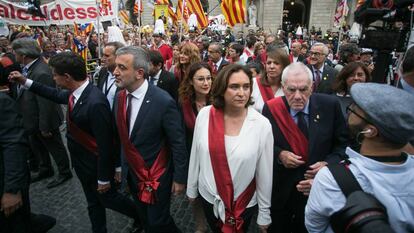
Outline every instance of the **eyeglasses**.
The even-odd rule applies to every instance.
[[[348,116],[348,118],[351,114],[352,113],[354,114],[366,122],[370,124],[374,124],[366,118],[362,116],[363,115],[357,113],[353,108],[353,106],[354,106],[356,105],[352,103],[352,105],[351,103],[348,107],[347,105],[346,112]]]
[[[326,55],[325,54],[317,52],[310,51],[309,54],[311,56],[315,56],[318,57]]]

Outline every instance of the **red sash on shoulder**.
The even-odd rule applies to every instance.
[[[221,227],[221,231],[224,233],[243,233],[243,220],[241,216],[253,196],[256,189],[256,183],[254,178],[247,188],[239,196],[235,202],[234,199],[234,192],[232,179],[226,155],[224,136],[224,114],[222,110],[217,109],[212,106],[210,112],[209,121],[208,140],[210,155],[217,191],[225,206],[225,221]]]
[[[119,94],[118,99],[117,122],[118,130],[120,138],[126,158],[132,170],[139,180],[138,185],[138,199],[143,202],[147,204],[154,204],[156,201],[156,192],[160,184],[158,180],[166,170],[166,166],[168,161],[168,156],[167,149],[164,145],[158,154],[158,156],[151,168],[147,168],[142,156],[136,148],[129,139],[129,132],[127,128],[126,117],[126,91],[122,90]]]
[[[71,95],[69,99],[68,105],[68,109],[67,120],[68,131],[73,137],[76,142],[81,145],[89,151],[98,156],[98,151],[97,146],[96,139],[78,127],[75,123],[71,121],[71,119],[70,115],[73,109],[73,104],[71,99],[74,97]]]
[[[196,116],[194,113],[190,100],[183,101],[182,108],[184,120],[186,127],[192,131],[193,131],[195,126]]]
[[[293,152],[297,155],[302,156],[302,161],[307,161],[308,157],[308,139],[304,136],[302,132],[298,127],[294,120],[292,118],[286,106],[282,97],[278,97],[266,103],[267,104],[273,116],[283,135],[291,147]]]
[[[274,98],[274,94],[272,88],[269,86],[264,86],[261,82],[261,77],[257,76],[256,79],[257,84],[259,88],[262,98],[264,102],[265,103],[270,100]]]

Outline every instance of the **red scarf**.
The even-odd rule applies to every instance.
[[[225,222],[222,223],[221,230],[224,233],[243,233],[243,224],[244,222],[241,216],[254,194],[257,185],[254,178],[249,185],[240,195],[236,201],[234,201],[234,192],[232,179],[226,155],[224,136],[224,114],[222,110],[217,109],[212,106],[210,112],[209,121],[208,140],[211,162],[218,193],[224,204],[225,208]]]
[[[293,153],[297,155],[302,156],[302,160],[306,162],[308,159],[308,139],[304,135],[295,122],[291,116],[282,97],[279,97],[274,99],[267,102],[267,104],[273,116],[283,135],[291,147]]]
[[[78,127],[75,123],[71,121],[71,117],[70,116],[74,106],[73,105],[73,95],[71,94],[69,98],[68,107],[67,121],[68,131],[73,137],[73,138],[77,143],[81,145],[89,151],[97,156],[98,156],[98,151],[97,146],[96,139],[94,138],[83,130]]]
[[[274,98],[274,94],[272,88],[269,86],[264,86],[261,82],[261,77],[257,76],[256,79],[257,84],[259,88],[262,98],[264,102],[265,103],[270,100]]]
[[[156,192],[160,184],[158,180],[166,170],[166,166],[168,161],[168,156],[167,149],[164,145],[160,151],[157,158],[151,168],[148,168],[145,163],[142,156],[135,146],[131,142],[129,139],[129,132],[127,128],[126,115],[126,91],[122,90],[119,94],[118,99],[117,122],[118,130],[120,138],[126,158],[132,170],[139,180],[138,185],[138,199],[143,202],[147,204],[154,204],[156,201]]]
[[[183,102],[182,107],[183,114],[184,120],[186,127],[192,131],[193,131],[195,126],[196,116],[193,110],[192,106],[191,101],[187,99]]]

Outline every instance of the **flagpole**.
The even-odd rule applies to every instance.
[[[184,10],[185,0],[182,1],[181,12],[180,28],[179,35],[179,40],[180,44],[182,42],[183,30],[183,24],[184,14]]]
[[[137,15],[138,19],[137,17],[138,27],[138,36],[139,40],[138,45],[141,47],[142,40],[141,35],[141,11],[142,7],[141,2],[142,4],[141,0],[138,0],[138,17]]]
[[[97,25],[98,23],[97,27],[98,41],[98,59],[101,59],[101,45],[100,28],[100,14],[101,16],[100,7],[100,1],[102,0],[97,0],[96,3],[98,15],[97,18]]]

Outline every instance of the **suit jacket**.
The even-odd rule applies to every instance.
[[[179,111],[178,111],[176,102],[168,95],[168,93],[153,85],[149,85],[136,119],[130,137],[131,142],[138,150],[141,154],[147,166],[151,167],[157,157],[161,147],[165,144],[169,147],[170,155],[169,163],[166,171],[160,179],[161,186],[170,185],[172,179],[178,183],[185,184],[187,180],[188,158],[185,142],[185,136],[184,129]],[[118,98],[116,97],[114,108],[114,113],[118,112]],[[130,173],[132,180],[136,183],[138,178],[132,173]]]
[[[292,169],[285,168],[278,158],[279,155],[282,150],[292,151],[291,147],[283,135],[274,118],[269,109],[267,104],[265,104],[262,114],[269,119],[273,129],[273,135],[275,139],[274,146],[274,158],[273,180],[272,209],[283,209],[291,193],[295,188],[298,182],[304,179],[304,174],[309,166],[319,161],[326,161],[330,162],[339,161],[345,154],[345,149],[348,144],[348,138],[345,120],[341,111],[341,107],[339,101],[333,96],[321,94],[312,94],[309,101],[309,119],[308,160],[305,165]],[[287,105],[285,97],[282,97]]]
[[[113,119],[109,104],[106,98],[98,88],[89,83],[76,103],[69,117],[76,126],[96,139],[98,150],[98,156],[92,153],[74,139],[70,132],[67,133],[68,145],[72,160],[73,165],[79,177],[80,176],[95,177],[101,181],[112,181],[114,170],[114,153],[115,155],[114,140]],[[43,85],[34,81],[29,90],[43,96],[60,104],[67,104],[70,96],[70,92],[66,90],[60,90]]]
[[[25,135],[21,116],[18,112],[17,107],[14,100],[5,93],[0,92],[0,200],[4,192],[5,193],[16,193],[25,189],[28,189],[28,177],[27,156],[30,152]]]
[[[220,64],[217,69],[218,72],[220,72],[222,68],[223,68],[227,65],[231,64],[223,58],[221,63]]]
[[[319,85],[315,91],[317,93],[333,94],[332,86],[338,73],[338,71],[326,64],[325,64]],[[313,76],[314,74],[313,70],[311,66],[308,67],[311,69]]]
[[[179,83],[177,79],[175,78],[173,74],[165,70],[162,70],[160,74],[159,79],[157,83],[157,86],[162,89],[169,93],[172,98],[176,101],[177,101],[178,97],[178,89]]]
[[[108,69],[106,67],[102,67],[98,74],[98,77],[96,85],[102,92],[104,92],[103,89],[104,85],[107,80],[109,76]],[[116,93],[120,91],[121,89],[117,87],[116,89]]]
[[[19,110],[23,117],[23,123],[24,127],[28,133],[32,133],[38,131],[38,130],[48,132],[58,128],[61,125],[63,116],[61,107],[57,104],[41,96],[22,88],[19,92],[16,84],[13,88],[13,96],[16,100]],[[55,84],[51,70],[48,65],[44,62],[42,58],[38,58],[30,67],[27,74],[27,78],[51,87],[55,87]]]

